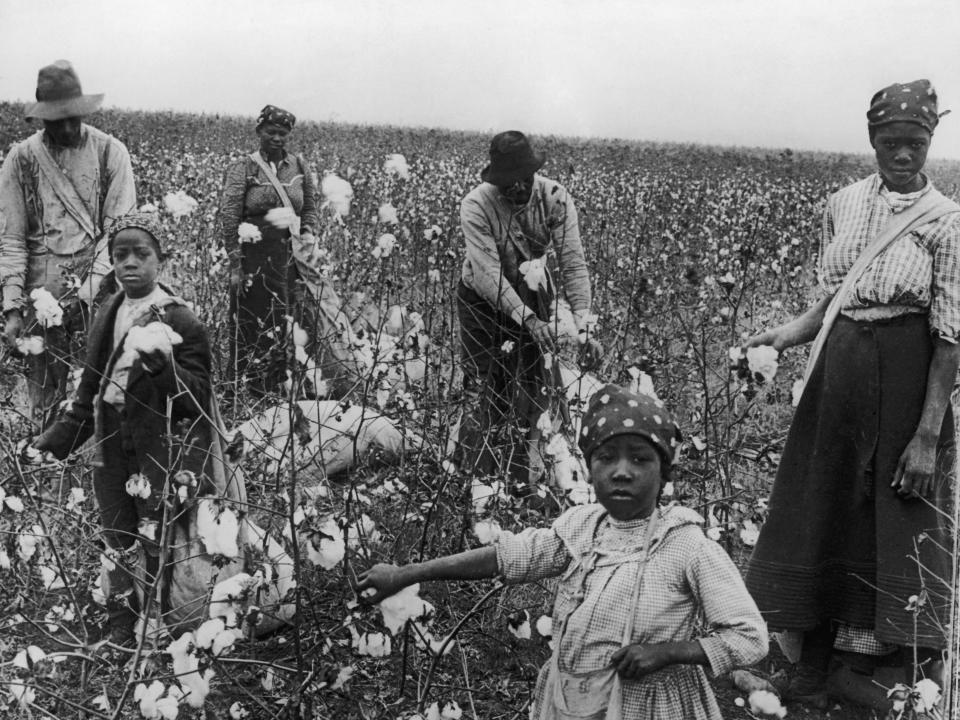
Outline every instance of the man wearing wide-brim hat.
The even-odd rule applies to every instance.
[[[544,472],[538,446],[545,429],[538,421],[549,408],[563,402],[555,376],[559,366],[544,361],[544,354],[556,352],[559,338],[578,335],[581,364],[592,365],[599,360],[601,349],[590,333],[591,288],[573,199],[562,185],[538,174],[546,158],[521,131],[497,133],[490,144],[489,163],[480,174],[483,182],[472,190],[461,203],[461,224],[466,242],[466,254],[457,296],[464,378],[465,407],[459,433],[460,468],[475,475],[494,475],[507,468],[516,480],[534,482]],[[555,272],[572,311],[576,328],[561,329],[556,292]],[[503,442],[499,460],[494,447]],[[521,435],[528,430],[524,449]]]
[[[71,360],[78,361],[79,349],[70,339],[80,331],[99,283],[110,267],[103,231],[110,221],[135,209],[136,195],[129,153],[120,141],[82,122],[82,118],[98,110],[104,96],[83,94],[78,76],[69,62],[60,60],[39,70],[35,103],[27,107],[24,118],[43,121],[44,128],[13,147],[0,168],[0,283],[2,289],[3,341],[27,354],[31,372],[28,384],[29,409],[34,421],[45,423],[64,397]],[[43,288],[64,307],[64,321],[58,326],[54,320],[45,328],[36,322],[36,300],[30,294]],[[45,349],[38,353],[37,343],[23,343],[24,334],[43,336]]]

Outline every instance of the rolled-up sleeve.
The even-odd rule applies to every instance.
[[[702,609],[707,626],[707,635],[698,639],[709,660],[712,673],[719,676],[737,667],[753,664],[765,657],[768,651],[768,634],[766,626],[735,565],[719,545],[703,536],[698,553],[694,553],[686,569],[686,578]]]
[[[0,286],[2,286],[2,312],[20,307],[26,275],[28,253],[26,239],[28,226],[26,201],[23,188],[20,164],[19,148],[15,148],[8,154],[0,168],[0,215],[2,226],[0,233]]]
[[[495,545],[497,554],[498,572],[505,583],[512,584],[531,582],[560,575],[570,562],[570,554],[554,527],[549,528],[529,528],[518,534],[502,532]]]
[[[938,232],[933,251],[932,294],[929,320],[931,331],[942,339],[955,343],[960,337],[960,213],[954,213],[945,220]]]

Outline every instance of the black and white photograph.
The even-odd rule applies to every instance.
[[[0,717],[93,720],[942,720],[960,717],[960,487],[957,476],[960,376],[960,4],[952,0],[597,0],[339,0],[124,0],[0,0],[0,424]]]

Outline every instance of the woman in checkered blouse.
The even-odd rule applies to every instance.
[[[847,296],[807,382],[788,436],[770,500],[770,513],[760,535],[747,575],[747,585],[771,627],[803,633],[803,652],[788,694],[824,706],[826,674],[833,648],[844,650],[849,666],[840,672],[852,678],[872,675],[875,657],[903,647],[919,646],[921,659],[933,660],[946,645],[953,562],[948,524],[956,460],[951,394],[960,362],[960,207],[942,198],[922,172],[933,131],[939,119],[936,94],[927,80],[887,87],[874,96],[866,117],[880,172],[838,191],[826,201],[819,266],[824,298],[798,319],[750,339],[748,346],[771,345],[780,351],[812,340],[818,334],[827,306],[862,251],[900,214],[922,199],[937,206],[940,217],[896,238],[868,265]]]
[[[532,582],[560,575],[553,615],[554,655],[540,672],[531,717],[540,720],[584,719],[711,720],[722,718],[702,667],[707,666],[716,675],[761,659],[767,652],[766,628],[733,563],[718,544],[706,538],[699,526],[703,519],[689,509],[673,506],[658,508],[659,495],[669,475],[679,432],[661,401],[608,384],[590,399],[579,443],[587,461],[598,504],[573,507],[547,528],[529,528],[518,534],[503,532],[492,546],[401,567],[379,564],[359,576],[357,590],[368,602],[377,602],[412,584],[431,579],[465,580],[498,576],[508,583]],[[705,632],[698,636],[699,618],[705,619]]]

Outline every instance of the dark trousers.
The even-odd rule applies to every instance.
[[[464,409],[459,431],[460,465],[462,470],[481,476],[508,473],[517,481],[526,482],[528,466],[526,441],[530,428],[534,427],[540,414],[547,408],[547,395],[544,389],[545,373],[542,352],[526,331],[461,282],[457,291],[457,302],[463,372]],[[504,347],[505,343],[512,343],[512,347]]]

